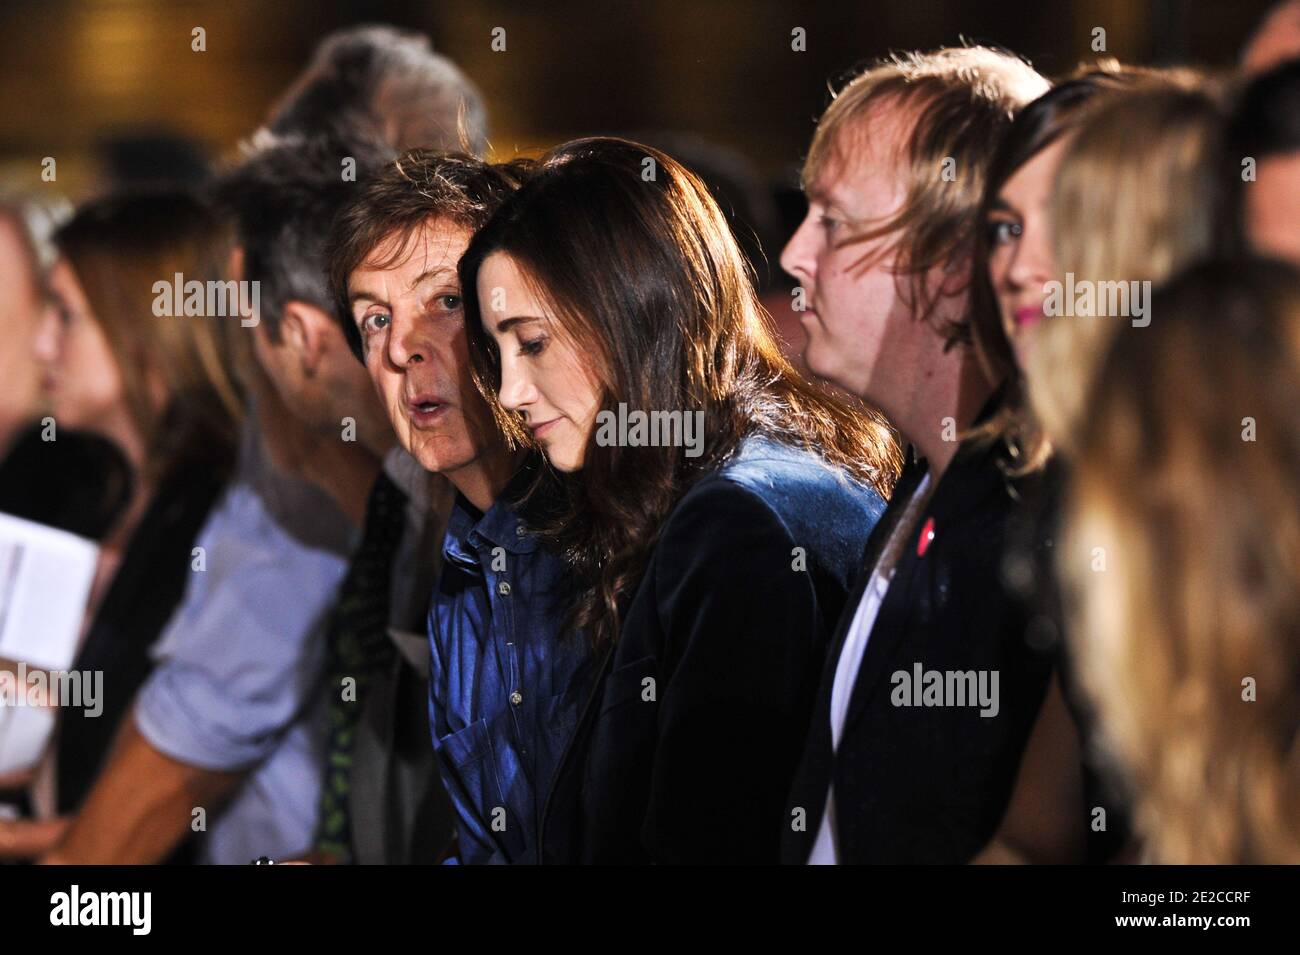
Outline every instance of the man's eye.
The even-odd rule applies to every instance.
[[[391,316],[386,313],[372,313],[364,317],[362,321],[362,328],[365,333],[377,332],[391,323]]]
[[[458,295],[446,294],[438,297],[436,301],[444,310],[451,311],[455,311],[460,309],[462,304],[462,298]]]
[[[821,215],[819,218],[819,223],[823,229],[829,232],[834,230],[839,224],[839,220],[827,215]]]

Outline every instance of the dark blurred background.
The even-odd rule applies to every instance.
[[[827,80],[893,49],[925,48],[967,40],[1001,45],[1029,57],[1042,72],[1057,75],[1094,56],[1093,28],[1106,30],[1106,52],[1125,60],[1152,63],[1191,61],[1212,66],[1229,66],[1270,0],[1072,0],[992,3],[969,0],[797,3],[780,0],[582,0],[531,4],[520,0],[327,2],[316,0],[4,0],[0,23],[0,173],[7,181],[38,182],[42,157],[57,158],[59,191],[74,200],[116,178],[186,172],[226,153],[255,126],[325,33],[349,23],[384,22],[423,30],[481,86],[490,107],[493,151],[535,150],[576,135],[669,129],[702,136],[746,155],[770,181],[786,179],[807,143],[814,118],[827,101]],[[191,30],[206,30],[206,52],[191,51]],[[806,29],[806,52],[791,50],[792,29]],[[506,52],[492,51],[494,27],[506,29]]]

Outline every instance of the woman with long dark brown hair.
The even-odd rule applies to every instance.
[[[542,819],[541,861],[654,862],[776,862],[787,790],[800,753],[829,637],[901,461],[893,435],[877,412],[847,406],[799,376],[781,355],[726,218],[699,179],[664,153],[627,141],[597,138],[566,143],[543,158],[535,174],[479,231],[460,265],[471,354],[479,380],[509,434],[530,430],[558,476],[561,502],[537,532],[565,555],[572,575],[571,628],[593,642],[602,670],[552,785]]]

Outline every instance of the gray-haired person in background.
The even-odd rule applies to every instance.
[[[433,51],[428,36],[384,25],[349,27],[328,35],[319,43],[309,64],[274,107],[265,127],[275,135],[326,135],[345,140],[362,136],[387,143],[400,153],[418,146],[483,155],[487,144],[487,111],[479,91],[451,60]]]

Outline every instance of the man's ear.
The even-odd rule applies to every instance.
[[[332,316],[317,306],[298,300],[291,300],[283,306],[280,331],[283,344],[292,349],[297,356],[305,375],[309,377],[316,375],[321,365],[333,346],[332,335],[338,333],[337,324]]]
[[[944,297],[960,295],[968,291],[972,277],[973,257],[969,254],[952,256],[943,267],[939,287],[939,294]]]

